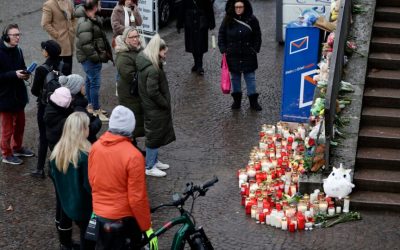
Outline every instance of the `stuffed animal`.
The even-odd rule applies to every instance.
[[[340,164],[340,168],[337,168],[333,167],[333,169],[328,178],[324,179],[323,181],[323,185],[324,191],[328,197],[333,197],[338,198],[340,199],[349,195],[355,186],[351,181],[351,177],[350,175],[351,169],[344,169],[342,164]]]
[[[330,21],[332,22],[336,21],[339,14],[340,6],[340,0],[333,0],[331,4],[331,12]]]

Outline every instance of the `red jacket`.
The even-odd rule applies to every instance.
[[[151,226],[150,210],[146,187],[145,174],[145,165],[144,158],[140,152],[133,146],[129,138],[107,132],[92,146],[89,156],[89,165],[88,169],[89,181],[92,188],[93,210],[96,215],[108,219],[118,219],[126,217],[134,217],[137,221],[139,226],[142,231],[148,230]]]

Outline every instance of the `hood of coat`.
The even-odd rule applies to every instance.
[[[249,17],[253,15],[253,11],[251,3],[247,0],[228,0],[228,1],[225,8],[227,15],[228,15],[234,18],[245,18]],[[236,16],[234,4],[238,2],[242,2],[244,5],[244,11],[242,15],[240,16],[237,15]]]
[[[120,135],[114,134],[108,131],[107,131],[98,139],[99,143],[106,147],[109,146],[113,146],[121,142],[127,141],[130,142],[130,138]]]
[[[136,65],[137,65],[139,71],[142,71],[149,66],[153,65],[152,64],[150,60],[145,56],[143,52],[141,52],[137,57],[136,61]]]
[[[115,50],[116,53],[126,52],[129,51],[129,47],[128,46],[123,40],[121,35],[120,35],[115,38],[116,45]]]

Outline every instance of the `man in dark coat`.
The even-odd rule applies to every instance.
[[[192,67],[192,71],[196,71],[199,75],[204,75],[203,62],[203,54],[208,51],[208,29],[211,30],[215,28],[215,20],[213,6],[213,2],[210,0],[183,0],[181,7],[178,14],[177,27],[178,33],[180,33],[180,29],[184,27],[185,33],[185,46],[186,52],[193,53],[194,62],[194,66]]]
[[[0,108],[1,130],[1,139],[2,163],[18,165],[24,162],[17,156],[24,156],[29,157],[35,155],[31,151],[22,147],[25,123],[25,116],[24,109],[28,101],[27,91],[24,80],[28,79],[30,75],[24,71],[26,67],[22,51],[18,46],[20,38],[20,31],[17,24],[10,24],[4,29],[0,43]]]

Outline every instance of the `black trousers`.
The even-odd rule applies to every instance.
[[[72,72],[72,61],[73,63],[72,55],[70,56],[61,56],[61,58],[64,63],[63,69],[62,72],[64,75],[70,75]]]
[[[202,69],[203,67],[203,54],[201,53],[193,53],[192,56],[193,54],[194,62],[195,66],[193,66],[197,69]]]
[[[96,250],[131,250],[141,249],[140,244],[142,237],[142,233],[137,223],[136,219],[132,217],[122,218],[124,219],[114,221],[106,220],[100,218],[98,219],[99,227],[99,234],[96,246]]]
[[[46,128],[44,120],[45,106],[44,104],[43,104],[39,101],[37,105],[37,110],[38,108],[37,115],[37,120],[39,131],[39,139],[38,152],[38,156],[37,169],[39,170],[43,170],[45,165],[47,156],[48,142],[46,136]]]

